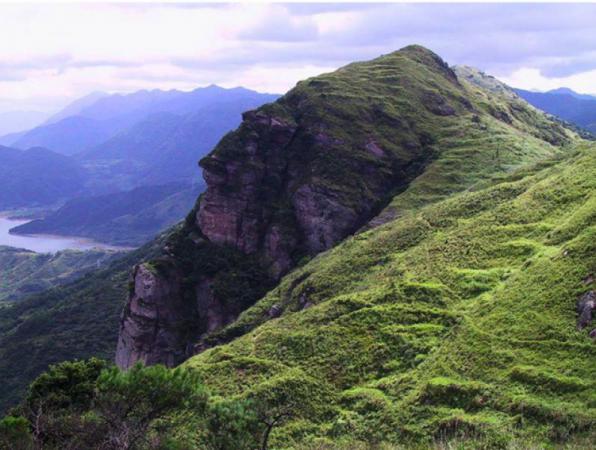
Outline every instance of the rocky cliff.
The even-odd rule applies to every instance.
[[[194,345],[203,336],[232,322],[291,269],[305,260],[331,247],[363,226],[449,148],[449,140],[465,138],[466,130],[480,135],[492,126],[526,132],[529,121],[519,122],[520,115],[532,117],[537,125],[530,130],[533,135],[553,143],[562,143],[569,139],[563,129],[542,126],[547,120],[534,110],[516,110],[512,99],[501,98],[498,108],[486,100],[492,93],[473,93],[438,56],[421,47],[412,46],[369,62],[352,64],[332,73],[304,81],[276,102],[244,114],[241,127],[223,138],[214,151],[200,163],[208,187],[183,225],[172,234],[161,258],[135,267],[131,281],[128,303],[122,315],[116,361],[120,367],[128,367],[136,361],[176,365],[196,351]]]

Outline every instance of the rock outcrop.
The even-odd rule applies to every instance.
[[[190,355],[192,346],[201,336],[227,325],[262,295],[266,289],[304,258],[325,251],[362,227],[383,208],[395,193],[406,188],[442,150],[436,144],[438,137],[449,135],[451,121],[458,117],[471,117],[480,110],[465,99],[466,92],[454,73],[437,55],[414,45],[369,63],[352,64],[335,72],[302,82],[277,102],[243,114],[243,123],[236,131],[225,136],[212,153],[200,162],[207,188],[182,229],[174,234],[160,263],[162,270],[152,272],[142,265],[136,268],[128,305],[123,313],[116,360],[120,367],[128,367],[136,361],[174,365]]]
[[[592,323],[593,315],[593,311],[596,310],[596,291],[589,291],[582,295],[577,304],[576,308],[578,316],[577,325],[578,329],[583,329],[587,327]]]
[[[118,351],[116,355],[116,364],[121,367],[128,367],[139,360],[147,365],[161,363],[171,366],[180,361],[184,354],[177,345],[181,339],[178,331],[184,328],[174,326],[182,323],[186,318],[188,311],[184,303],[174,301],[180,299],[180,274],[171,273],[167,278],[161,275],[147,263],[135,267],[133,274],[133,280],[134,284],[130,298],[123,315],[126,319],[125,326],[121,326],[118,348],[128,348],[128,352]],[[171,325],[167,328],[161,325],[166,324]]]

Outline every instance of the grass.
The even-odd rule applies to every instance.
[[[86,251],[66,250],[52,254],[42,254],[16,248],[0,246],[0,301],[14,301],[27,295],[71,282],[88,272],[98,268],[107,266],[112,260],[121,255],[121,253],[113,251],[92,250]]]
[[[355,236],[299,268],[239,319],[246,325],[252,323],[252,331],[226,345],[210,349],[187,362],[186,366],[201,373],[209,386],[221,395],[245,395],[257,386],[296,368],[329,387],[334,414],[329,418],[300,419],[300,426],[310,429],[307,437],[296,435],[296,423],[278,429],[274,435],[276,448],[310,448],[306,441],[346,439],[348,449],[357,443],[447,448],[582,448],[592,434],[596,415],[595,387],[596,348],[585,331],[576,331],[575,302],[580,294],[595,287],[582,281],[596,270],[596,229],[593,210],[596,197],[596,147],[583,143],[562,157],[501,177],[484,186],[414,210],[380,227]],[[283,304],[284,315],[271,321],[263,314],[272,303]],[[315,306],[302,310],[305,297]],[[241,360],[254,370],[236,368]]]

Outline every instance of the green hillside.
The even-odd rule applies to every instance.
[[[577,137],[503,87],[499,90],[485,88],[479,81],[486,77],[479,73],[471,78],[460,78],[441,58],[423,47],[411,46],[370,61],[351,64],[332,73],[304,80],[276,102],[245,114],[241,127],[223,138],[210,155],[200,161],[208,187],[182,229],[170,237],[164,256],[134,272],[134,286],[122,321],[116,363],[125,368],[137,361],[175,365],[189,356],[189,350],[206,331],[214,331],[235,320],[239,313],[255,302],[288,271],[318,253],[327,250],[362,227],[370,227],[404,214],[407,210],[435,202],[473,186],[476,182],[558,154]],[[238,322],[224,340],[241,332],[243,324]],[[151,278],[151,288],[146,291],[144,278]],[[375,215],[390,203],[380,218]],[[143,311],[153,311],[148,321]]]
[[[84,251],[66,250],[54,254],[44,253],[37,253],[27,250],[4,246],[0,246],[0,301],[14,301],[26,295],[45,290],[52,287],[71,282],[87,272],[106,266],[109,262],[123,253],[113,251],[94,250]]]
[[[315,404],[308,416],[296,419],[274,432],[274,448],[289,448],[313,441],[342,442],[349,449],[358,441],[424,444],[438,438],[474,437],[477,445],[501,446],[518,439],[537,448],[588,433],[596,420],[596,348],[586,329],[577,331],[575,305],[578,297],[596,286],[589,276],[596,271],[596,147],[582,144],[562,158],[548,160],[436,204],[411,211],[381,227],[355,236],[290,274],[271,292],[238,320],[246,328],[264,322],[230,344],[212,348],[184,364],[200,373],[209,387],[222,396],[250,396],[251,392],[278,386],[296,390],[294,395],[312,395]],[[275,304],[284,311],[280,318],[269,319],[266,312]]]
[[[125,254],[98,270],[85,274],[76,281],[21,298],[12,304],[0,304],[0,397],[0,411],[4,412],[9,407],[21,400],[28,384],[51,365],[63,361],[95,356],[112,360],[118,333],[117,325],[125,296],[131,266],[142,260],[156,255],[160,244],[159,237],[139,249]]]

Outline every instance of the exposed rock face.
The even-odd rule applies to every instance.
[[[273,222],[273,216],[276,211],[269,203],[282,193],[288,180],[284,176],[288,169],[287,155],[284,154],[296,131],[296,124],[255,111],[244,114],[244,123],[238,132],[246,136],[236,150],[235,159],[222,157],[216,153],[204,159],[201,163],[208,188],[201,200],[196,216],[196,224],[204,236],[214,243],[232,246],[247,254],[262,252],[267,260],[272,264],[273,275],[278,276],[288,270],[291,265],[290,253],[295,243],[291,237],[293,233],[284,233],[281,225]],[[287,235],[288,241],[283,240]]]
[[[226,304],[214,296],[212,287],[213,281],[207,277],[197,278],[193,295],[189,296],[182,274],[178,269],[165,268],[156,270],[148,264],[140,264],[133,269],[133,289],[126,307],[122,314],[119,337],[115,360],[118,367],[127,368],[140,361],[147,365],[159,363],[171,367],[179,364],[193,354],[192,346],[203,333],[214,331],[232,322],[241,311],[233,305]]]
[[[183,360],[184,354],[179,345],[182,338],[171,325],[182,322],[186,319],[185,315],[188,311],[184,304],[174,301],[180,298],[180,282],[178,274],[172,273],[167,278],[160,275],[146,265],[135,266],[133,273],[134,289],[126,308],[122,316],[121,329],[116,357],[116,364],[121,367],[129,367],[137,361],[147,364],[164,363],[171,366]],[[166,330],[165,324],[169,325]]]
[[[583,329],[592,324],[593,312],[596,308],[596,291],[589,291],[583,295],[580,299],[577,304],[578,321],[577,322],[578,329]]]
[[[242,124],[238,130],[226,136],[212,153],[201,161],[207,188],[196,210],[194,224],[189,225],[204,241],[254,256],[273,280],[278,279],[292,268],[302,256],[314,255],[331,247],[361,227],[380,209],[396,190],[404,187],[421,172],[434,155],[433,140],[426,132],[417,130],[415,122],[406,116],[396,115],[385,103],[371,102],[362,96],[354,109],[342,109],[342,105],[330,106],[325,98],[331,92],[334,81],[321,77],[303,83],[274,104],[244,114]],[[221,272],[202,274],[182,268],[175,250],[168,258],[173,269],[157,275],[140,265],[134,272],[134,288],[123,316],[117,354],[118,366],[128,367],[137,360],[153,363],[178,364],[201,334],[216,330],[233,320],[241,311],[247,299],[239,303],[227,298],[215,286]],[[411,65],[428,65],[450,88],[431,97],[434,108],[427,112],[430,116],[455,114],[456,110],[448,103],[461,88],[456,76],[440,58],[424,49],[410,48],[387,68],[399,72],[399,58]],[[429,99],[428,91],[421,89],[419,97]],[[182,286],[184,280],[192,279],[192,286]],[[343,94],[341,86],[335,95]]]
[[[408,180],[400,178],[401,172],[390,170],[396,164],[372,138],[362,141],[360,151],[371,156],[361,160],[346,184],[334,184],[320,172],[325,163],[317,159],[317,154],[330,153],[343,142],[326,137],[317,126],[312,129],[298,125],[290,119],[268,115],[260,111],[246,113],[241,128],[236,133],[241,136],[240,142],[235,143],[233,159],[223,151],[216,151],[201,162],[208,187],[197,208],[194,225],[205,240],[218,245],[232,247],[247,255],[255,255],[273,279],[277,279],[293,267],[301,256],[314,255],[331,247],[363,225],[373,214],[395,187]],[[153,273],[141,264],[134,272],[134,291],[123,314],[116,361],[120,367],[128,367],[136,361],[176,365],[189,356],[189,349],[203,333],[214,331],[231,322],[242,311],[224,306],[226,301],[213,294],[212,281],[203,277],[194,280],[194,304],[189,306],[188,296],[181,284],[184,270]],[[413,155],[422,161],[433,152],[424,153],[425,146],[417,141]],[[363,186],[354,191],[349,184],[356,181]],[[189,326],[189,319],[197,321]],[[219,145],[227,145],[226,139]]]

